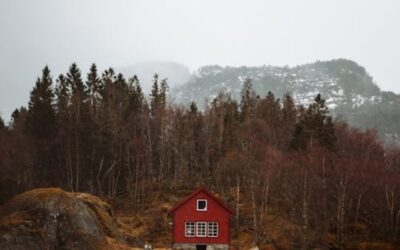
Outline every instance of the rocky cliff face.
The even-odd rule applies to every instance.
[[[141,244],[140,239],[123,230],[121,223],[116,220],[109,205],[95,196],[84,193],[69,193],[57,188],[46,188],[33,190],[17,196],[0,209],[0,249],[11,249],[15,250],[22,249],[38,250],[45,249],[130,249],[129,245],[136,245]]]
[[[287,93],[291,94],[298,104],[307,105],[312,102],[317,94],[320,92],[335,116],[345,119],[353,126],[361,128],[376,128],[387,143],[400,143],[400,116],[397,111],[400,107],[400,96],[390,92],[384,92],[379,89],[365,69],[352,61],[343,59],[301,65],[296,67],[276,67],[272,66],[250,67],[235,67],[207,66],[200,68],[186,84],[172,89],[170,96],[172,101],[178,103],[186,105],[193,101],[199,104],[200,108],[217,96],[219,92],[229,93],[239,101],[242,82],[247,78],[252,78],[253,87],[258,95],[263,96],[270,91],[280,98]]]

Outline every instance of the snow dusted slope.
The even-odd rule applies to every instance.
[[[373,83],[372,79],[363,68],[351,61],[345,60],[336,60],[327,62],[318,62],[295,67],[291,68],[287,67],[264,66],[260,67],[235,67],[207,66],[200,68],[186,85],[172,91],[172,96],[176,102],[186,104],[192,101],[199,103],[204,103],[205,99],[212,100],[220,91],[229,92],[236,98],[240,97],[241,84],[246,77],[253,78],[253,87],[260,96],[266,95],[269,90],[279,97],[288,92],[294,97],[298,104],[309,104],[319,92],[327,99],[327,103],[332,109],[340,105],[347,104],[351,104],[356,106],[368,102],[373,102],[377,101],[375,98],[380,92],[379,88]]]
[[[278,97],[282,97],[285,93],[290,93],[294,98],[297,104],[307,105],[312,102],[316,95],[320,92],[335,115],[339,115],[348,121],[351,125],[362,128],[377,128],[385,141],[389,143],[400,143],[400,116],[396,121],[400,108],[400,97],[390,92],[382,92],[373,81],[365,69],[353,61],[342,59],[329,61],[319,62],[292,67],[263,66],[259,67],[223,67],[216,65],[203,67],[197,70],[186,84],[171,90],[170,97],[173,102],[186,105],[192,101],[197,102],[200,108],[217,96],[220,91],[229,93],[239,101],[240,97],[241,85],[245,78],[251,78],[254,89],[258,95],[264,96],[270,91]],[[385,121],[379,119],[388,119],[398,124],[389,126]]]

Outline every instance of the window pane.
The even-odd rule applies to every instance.
[[[218,223],[216,222],[209,222],[208,225],[208,236],[211,237],[218,237]]]
[[[195,235],[195,223],[193,222],[186,222],[185,225],[185,236],[188,237],[194,237]]]
[[[197,237],[206,237],[206,227],[207,223],[205,222],[197,222],[196,234],[197,232]]]
[[[207,210],[207,200],[197,200],[197,210]]]

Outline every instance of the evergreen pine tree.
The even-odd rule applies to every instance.
[[[246,78],[244,82],[243,81],[243,86],[241,92],[241,97],[240,108],[241,112],[240,116],[242,121],[246,121],[245,120],[253,115],[253,113],[255,105],[255,93],[252,88],[252,81],[250,78]]]
[[[68,108],[68,107],[70,100],[70,91],[67,84],[66,79],[64,75],[60,74],[57,80],[56,90],[55,91],[57,103],[56,101],[57,116],[62,116],[66,115]]]
[[[87,75],[87,79],[86,83],[87,87],[87,91],[89,96],[90,104],[89,102],[90,107],[90,111],[92,118],[92,120],[97,120],[97,113],[100,100],[100,94],[102,90],[103,87],[101,83],[102,83],[100,77],[98,76],[96,64],[93,63],[90,68],[89,72]]]
[[[27,123],[26,127],[28,134],[39,140],[47,140],[52,139],[56,131],[56,123],[54,103],[54,93],[52,87],[52,79],[49,68],[46,65],[44,69],[43,69],[41,78],[38,78],[35,86],[31,92],[28,111]]]
[[[81,72],[77,65],[74,62],[70,67],[66,77],[66,82],[71,91],[71,100],[70,109],[71,115],[70,130],[73,149],[75,169],[73,179],[73,190],[80,190],[80,185],[83,179],[88,178],[90,168],[88,168],[89,164],[91,143],[91,138],[93,134],[93,128],[90,115],[89,106],[89,97],[86,85],[84,83],[81,77]]]
[[[56,100],[56,108],[57,112],[56,115],[58,126],[58,130],[57,135],[54,141],[57,153],[57,163],[56,165],[59,177],[63,180],[62,184],[66,186],[71,190],[73,190],[72,183],[72,163],[70,151],[70,148],[72,148],[72,133],[71,112],[70,108],[71,102],[71,93],[66,77],[62,74],[60,74],[55,82],[57,82],[55,90]],[[65,176],[65,173],[67,173],[67,178],[61,178]]]
[[[47,66],[43,69],[41,78],[38,78],[35,86],[31,92],[26,121],[25,129],[28,135],[32,137],[36,149],[34,161],[34,180],[41,184],[54,177],[55,171],[54,166],[55,158],[53,153],[52,141],[55,135],[57,128],[55,107],[54,106],[54,93],[52,87],[52,79],[49,68]]]
[[[140,112],[144,111],[145,100],[139,80],[135,74],[134,76],[130,78],[128,82],[129,96],[129,110],[131,110],[135,115]]]
[[[95,97],[98,92],[102,89],[101,80],[97,72],[97,68],[96,64],[92,64],[90,68],[89,72],[87,75],[87,80],[88,92],[91,97]]]
[[[168,83],[166,78],[162,80],[160,84],[160,94],[159,92],[160,104],[162,109],[165,109],[167,101],[167,93],[169,89]]]
[[[329,110],[325,103],[325,101],[319,93],[314,100],[314,103],[310,104],[306,111],[302,113],[298,122],[295,127],[295,129],[292,143],[292,147],[298,149],[312,147],[315,143],[319,143],[319,145],[333,149],[336,140],[335,133],[334,125],[332,121],[332,118],[329,114]]]
[[[190,107],[190,113],[193,114],[197,114],[198,110],[197,105],[195,102],[191,102]]]
[[[0,131],[5,129],[6,127],[3,119],[0,115]]]
[[[150,95],[150,103],[151,113],[154,117],[158,111],[158,108],[160,104],[159,87],[158,78],[158,74],[154,74],[153,81],[153,83]]]
[[[297,112],[295,104],[293,99],[289,94],[285,94],[283,98],[280,123],[282,131],[282,135],[283,144],[281,145],[284,149],[288,149],[290,146],[290,142],[292,138],[294,131],[297,118]]]

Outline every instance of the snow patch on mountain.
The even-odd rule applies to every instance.
[[[264,97],[269,91],[281,99],[288,92],[294,99],[296,104],[306,106],[312,103],[317,94],[321,94],[334,116],[344,117],[354,126],[362,128],[378,128],[384,138],[392,138],[400,143],[400,125],[394,129],[390,126],[381,126],[372,115],[380,114],[381,110],[378,106],[392,105],[387,108],[392,113],[384,115],[391,116],[397,113],[395,108],[389,108],[396,105],[400,106],[400,98],[397,94],[383,92],[379,89],[365,69],[353,61],[342,59],[328,61],[323,61],[291,67],[262,66],[258,67],[236,67],[213,65],[205,66],[198,69],[187,83],[171,90],[170,97],[176,103],[185,105],[195,101],[201,109],[209,104],[221,92],[229,94],[235,99],[239,101],[243,82],[248,78],[252,79],[253,88],[259,97]]]

